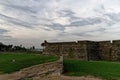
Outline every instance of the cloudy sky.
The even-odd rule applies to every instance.
[[[52,41],[66,41],[87,40],[107,40],[120,39],[120,0],[0,0],[0,42],[2,42],[6,44],[12,44],[17,45],[22,44],[27,47],[34,45],[37,47],[39,47],[41,43],[45,40]]]

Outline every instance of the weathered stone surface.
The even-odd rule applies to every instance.
[[[65,59],[66,58],[70,58],[84,60],[103,60],[116,61],[120,61],[120,40],[115,40],[111,43],[110,41],[85,41],[69,42],[59,42],[51,43],[46,41],[43,43],[42,44],[44,48],[44,52],[43,52],[44,54],[55,55],[63,55]]]

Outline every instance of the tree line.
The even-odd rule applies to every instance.
[[[36,48],[34,46],[29,49],[28,49],[21,45],[17,46],[13,46],[12,44],[8,45],[6,45],[0,42],[0,50],[1,52],[8,51],[21,51],[34,50]]]

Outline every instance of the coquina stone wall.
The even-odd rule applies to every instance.
[[[87,45],[87,52],[88,60],[100,60],[101,58],[99,50],[99,43],[98,42],[90,41],[89,41]]]
[[[111,60],[112,56],[111,55],[111,51],[112,43],[109,42],[111,41],[100,41],[99,44],[99,53],[101,57],[101,60]]]
[[[74,42],[64,42],[50,43],[45,41],[42,45],[44,46],[44,49],[43,54],[56,55],[62,55],[66,58],[74,58],[84,60],[88,60],[87,53],[87,45],[88,41],[84,41],[80,42],[82,41]]]
[[[43,43],[42,44],[43,48],[44,46],[44,50],[43,52],[44,54],[55,55],[62,55],[66,58],[71,58],[83,60],[100,60],[115,61],[120,61],[120,40],[113,40],[112,42],[110,41],[85,41],[69,42],[57,42],[53,43],[55,42],[51,43],[46,41]]]
[[[112,44],[111,51],[112,60],[115,61],[120,61],[120,40],[114,40]]]

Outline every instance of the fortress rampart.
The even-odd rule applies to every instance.
[[[44,54],[57,55],[63,55],[65,59],[66,58],[71,58],[83,60],[101,60],[116,61],[120,61],[120,40],[113,40],[112,42],[110,41],[85,41],[69,42],[51,42],[53,43],[49,42],[45,41],[45,42],[41,44],[44,48],[43,54],[44,52]]]

